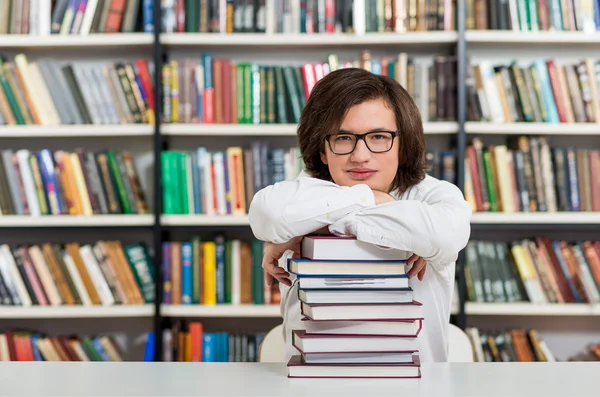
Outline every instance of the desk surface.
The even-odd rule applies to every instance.
[[[288,379],[285,364],[233,363],[77,363],[65,362],[49,363],[1,362],[0,367],[0,396],[192,396],[321,396],[412,396],[429,396],[433,397],[454,396],[502,397],[535,396],[551,397],[556,396],[599,396],[600,363],[439,363],[422,365],[422,379]]]

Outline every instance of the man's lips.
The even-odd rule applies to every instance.
[[[366,179],[370,177],[374,174],[376,173],[376,171],[371,169],[350,169],[352,170],[348,170],[348,172],[353,178],[358,179]]]

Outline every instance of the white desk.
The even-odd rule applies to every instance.
[[[323,396],[364,397],[388,396],[403,397],[429,396],[434,397],[452,396],[507,397],[600,396],[600,363],[467,363],[422,365],[422,379],[289,379],[284,364],[231,363],[37,363],[1,362],[0,367],[0,396],[241,396],[300,396],[319,397]]]

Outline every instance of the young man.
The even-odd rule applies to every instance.
[[[421,362],[447,361],[448,326],[454,285],[455,263],[459,251],[465,247],[470,235],[471,208],[456,185],[436,179],[425,174],[425,138],[419,111],[409,94],[395,80],[358,69],[353,68],[334,71],[316,84],[303,110],[297,133],[306,169],[294,181],[285,181],[264,188],[255,195],[249,210],[250,223],[255,237],[266,242],[263,265],[269,285],[275,277],[280,281],[281,304],[288,359],[297,351],[291,346],[291,330],[303,328],[297,294],[297,285],[284,267],[287,256],[298,255],[301,238],[309,233],[328,231],[337,235],[351,235],[362,241],[405,251],[410,267],[409,282],[414,291],[414,299],[422,303],[425,320],[419,338]]]

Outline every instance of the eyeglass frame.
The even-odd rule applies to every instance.
[[[338,155],[345,155],[353,153],[355,150],[359,140],[362,140],[369,151],[376,154],[385,153],[389,152],[393,147],[393,139],[400,134],[399,130],[394,131],[390,130],[385,130],[374,130],[364,133],[360,134],[356,134],[348,131],[339,131],[341,132],[326,135],[324,138],[327,142],[332,153]],[[388,150],[382,151],[373,151],[369,146],[365,138],[368,134],[375,134],[378,133],[388,133],[392,134],[392,144]],[[329,139],[331,136],[335,136],[338,135],[350,135],[356,138],[352,150],[346,153],[337,153],[333,150],[332,145]]]

